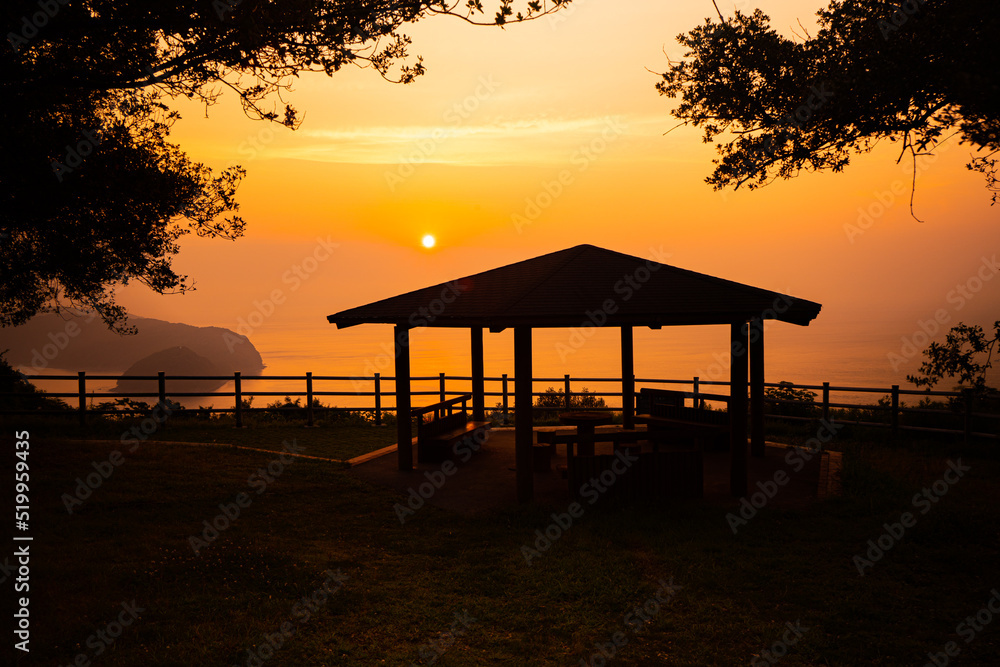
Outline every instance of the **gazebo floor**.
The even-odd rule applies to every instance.
[[[351,461],[353,474],[368,482],[397,490],[401,495],[403,506],[412,494],[420,495],[426,503],[463,514],[472,514],[516,505],[515,450],[513,429],[495,428],[481,450],[466,463],[457,461],[457,469],[450,475],[443,473],[441,464],[419,464],[414,446],[414,469],[408,472],[398,470],[395,446]],[[839,493],[840,452],[823,452],[814,455],[798,472],[785,459],[789,446],[767,442],[765,458],[749,457],[749,498],[762,490],[758,483],[778,492],[766,501],[769,507],[801,507]],[[730,458],[728,452],[705,452],[704,457],[704,496],[702,502],[734,507],[740,500],[730,495]],[[568,482],[559,472],[559,467],[566,464],[565,447],[560,445],[557,456],[552,457],[552,472],[534,473],[534,503],[559,507],[572,503]],[[597,454],[612,454],[611,442],[597,443]],[[775,477],[781,470],[787,474],[786,484],[769,484]],[[649,443],[641,442],[643,450],[649,452]],[[410,507],[421,505],[415,499]]]

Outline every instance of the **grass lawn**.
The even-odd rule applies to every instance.
[[[79,427],[74,416],[43,419],[35,417],[18,421],[18,428],[28,428],[31,432],[48,437],[63,438],[69,434],[74,438],[106,440],[120,442],[125,438],[129,447],[137,440],[143,442],[151,441],[231,444],[280,452],[283,442],[295,442],[303,454],[321,458],[345,460],[394,444],[397,438],[395,424],[377,427],[364,424],[345,424],[319,419],[315,428],[307,428],[301,420],[279,420],[264,421],[255,416],[248,416],[245,428],[236,428],[231,417],[207,420],[193,418],[180,412],[180,417],[173,417],[162,424],[136,417],[113,419],[92,418],[85,427]]]
[[[766,665],[847,665],[922,665],[952,641],[960,651],[954,665],[995,665],[1000,651],[1000,616],[969,637],[958,625],[981,610],[1000,583],[1000,496],[997,457],[961,456],[968,470],[922,515],[912,496],[941,478],[957,454],[888,447],[874,440],[845,441],[844,497],[804,510],[763,510],[734,536],[725,519],[731,508],[685,503],[641,510],[595,505],[528,564],[522,553],[565,507],[520,507],[471,518],[426,506],[401,526],[392,506],[403,497],[363,484],[341,465],[305,459],[283,463],[272,453],[147,441],[131,453],[116,442],[68,442],[43,432],[31,436],[31,653],[15,664],[172,665],[259,665],[347,665],[599,665],[603,664],[626,665]],[[274,430],[163,432],[163,440],[226,440],[273,449],[292,429],[308,454],[338,458],[394,440],[394,428],[349,430],[284,427]],[[860,577],[854,559],[908,510],[917,521]],[[124,462],[68,514],[63,499],[114,450],[123,450]],[[15,462],[12,429],[5,429],[3,473],[8,479]],[[211,540],[203,521],[231,524]],[[241,512],[236,520],[222,519],[220,505]],[[204,538],[196,555],[190,537]]]

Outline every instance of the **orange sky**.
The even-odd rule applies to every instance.
[[[332,346],[338,333],[324,323],[327,313],[584,242],[649,258],[651,248],[668,253],[674,265],[819,301],[824,310],[809,330],[843,337],[883,335],[896,342],[941,307],[955,320],[985,324],[999,316],[1000,280],[988,282],[959,308],[948,296],[998,250],[997,216],[979,176],[963,169],[971,150],[957,145],[922,163],[916,201],[920,224],[908,215],[910,164],[896,164],[894,145],[857,158],[845,174],[806,174],[755,192],[717,193],[704,183],[715,151],[690,127],[663,134],[677,123],[668,113],[674,102],[656,94],[657,73],[682,54],[674,38],[714,13],[711,1],[683,2],[577,0],[563,16],[505,29],[472,27],[445,16],[412,27],[413,51],[423,55],[429,72],[408,87],[385,83],[374,71],[349,69],[333,77],[303,76],[289,98],[306,116],[297,132],[246,119],[232,95],[208,110],[178,103],[184,116],[171,135],[191,156],[216,168],[238,162],[250,171],[239,192],[248,234],[236,243],[190,239],[175,264],[193,278],[199,290],[184,296],[158,296],[129,287],[122,301],[137,314],[190,323],[234,327],[279,289],[283,301],[252,339],[276,342],[284,332],[328,328]],[[734,5],[746,11],[759,6],[789,36],[798,19],[808,28],[822,3],[741,0]],[[851,229],[865,209],[877,214],[866,229]],[[438,247],[426,251],[419,242],[427,233],[437,236]],[[804,335],[796,326],[781,336]]]

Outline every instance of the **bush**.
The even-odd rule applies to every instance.
[[[534,421],[554,421],[558,419],[558,413],[566,411],[565,390],[557,390],[550,386],[543,395],[538,396],[534,404],[536,408],[551,408],[551,410],[535,411],[534,416]],[[569,403],[569,409],[594,408],[606,408],[606,404],[603,398],[596,396],[585,387],[579,392],[571,392]]]
[[[821,410],[815,403],[816,393],[808,390],[796,390],[792,382],[781,381],[778,387],[767,387],[764,392],[765,402],[765,414],[788,416],[818,418],[821,414]],[[768,399],[779,401],[772,403]]]
[[[292,400],[289,395],[282,400],[275,401],[266,405],[264,409],[251,412],[253,397],[243,399],[242,406],[245,411],[244,422],[248,424],[265,424],[279,422],[298,421],[305,422],[307,418],[306,408],[301,397]],[[318,398],[313,398],[312,405],[316,425],[359,426],[372,426],[376,424],[375,411],[362,409],[352,410],[337,410],[335,405],[323,405]],[[381,414],[382,425],[392,428],[396,423],[395,412],[383,410]]]
[[[106,401],[93,405],[89,409],[107,412],[103,417],[114,420],[134,417],[144,417],[152,415],[155,407],[144,401],[139,401],[128,398],[118,398],[111,401]],[[179,415],[184,409],[183,405],[167,398],[164,403],[168,414],[175,416]]]
[[[497,402],[492,410],[488,411],[486,416],[493,426],[503,426],[513,424],[513,419],[514,417],[513,410],[509,410],[507,417],[506,423],[504,422],[502,402]]]
[[[554,422],[558,420],[558,414],[566,410],[564,391],[549,387],[544,394],[537,397],[534,404],[534,408],[549,408],[540,411],[536,410],[533,416],[533,422]],[[585,387],[579,392],[571,392],[569,410],[584,408],[603,409],[607,407],[603,398],[596,396]],[[487,417],[494,426],[504,425],[502,402],[497,402],[492,410],[487,413]],[[515,420],[513,407],[508,410],[506,425],[513,425]]]
[[[71,410],[70,406],[62,400],[48,397],[45,392],[37,388],[9,364],[4,357],[6,350],[0,354],[0,409],[13,411],[28,410]]]
[[[305,409],[301,402],[301,398],[296,398],[293,402],[290,396],[286,396],[283,401],[277,401],[267,404],[266,408],[269,412],[264,413],[265,419],[272,420],[281,419],[287,421],[303,417]],[[312,404],[314,408],[322,407],[318,399],[314,398]]]

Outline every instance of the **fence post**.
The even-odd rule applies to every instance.
[[[508,422],[508,409],[509,405],[508,402],[509,398],[508,391],[508,377],[506,373],[502,375],[502,423],[505,427]]]
[[[830,382],[823,382],[822,397],[822,419],[829,424],[830,414],[830,402],[829,398],[830,394]]]
[[[86,422],[86,384],[85,371],[78,371],[79,411],[79,422],[81,426],[84,426]]]
[[[571,400],[570,379],[570,375],[565,373],[564,378],[564,407],[567,412],[571,409]]]
[[[162,372],[158,372],[158,396],[159,404],[161,408],[166,405],[165,378],[165,372],[160,371]]]
[[[314,427],[313,395],[313,383],[312,372],[306,372],[306,382],[307,414],[307,427]]]
[[[440,402],[446,401],[446,378],[445,373],[439,373],[439,384]]]
[[[973,393],[971,389],[967,388],[963,390],[965,407],[964,405],[964,444],[967,445],[970,443],[972,431],[972,413]]]
[[[697,376],[695,376],[692,383],[693,389],[692,393],[693,397],[693,408],[700,408],[699,399],[699,386],[700,378]]]
[[[236,427],[240,429],[243,425],[242,414],[242,402],[241,379],[241,372],[234,372],[234,385],[235,407],[235,411]]]
[[[892,385],[891,390],[891,431],[893,438],[898,437],[899,431],[899,385]]]
[[[374,373],[374,390],[375,412],[375,425],[378,426],[382,425],[381,404],[381,382],[380,373]]]

